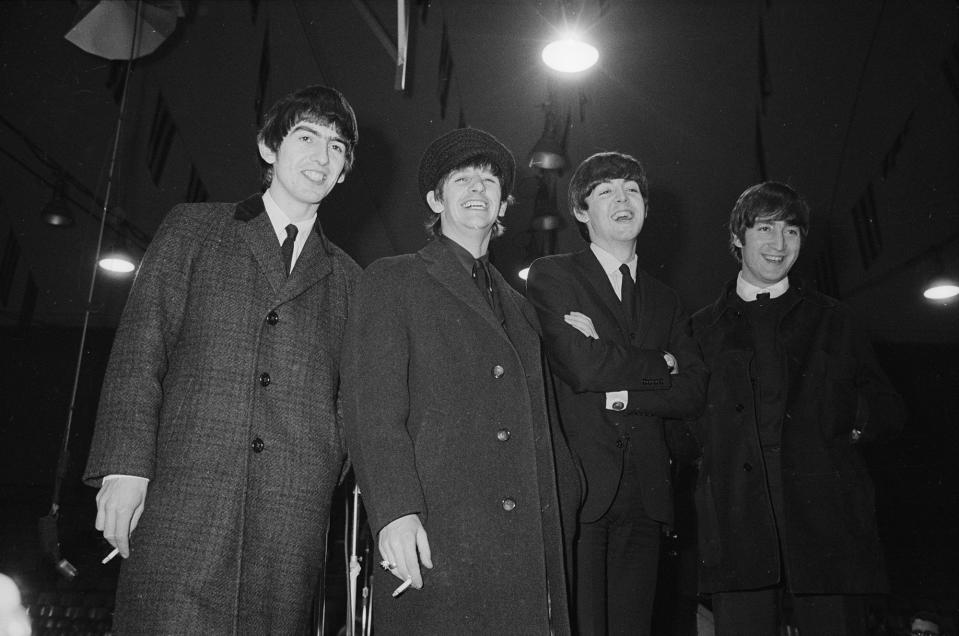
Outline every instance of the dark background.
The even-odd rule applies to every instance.
[[[564,194],[569,171],[541,174],[525,165],[550,111],[568,125],[565,153],[572,166],[595,151],[616,149],[637,155],[647,166],[651,187],[650,215],[638,247],[641,266],[677,289],[690,310],[708,303],[737,268],[727,251],[724,223],[739,192],[766,177],[788,182],[809,198],[813,224],[796,271],[851,305],[875,343],[880,361],[910,406],[910,423],[897,441],[867,449],[894,594],[879,606],[895,614],[919,605],[955,610],[958,593],[956,452],[959,448],[959,303],[926,302],[919,292],[924,281],[942,271],[959,279],[959,68],[956,3],[943,0],[772,0],[516,1],[412,0],[406,90],[394,90],[395,65],[376,32],[396,40],[396,3],[392,0],[199,0],[181,3],[185,14],[158,51],[133,62],[104,237],[108,245],[122,238],[139,256],[168,209],[182,200],[238,200],[259,187],[254,135],[262,106],[307,83],[325,83],[341,89],[356,109],[361,131],[355,171],[320,208],[325,231],[364,266],[378,257],[417,250],[426,242],[414,178],[420,155],[431,139],[463,123],[488,130],[501,138],[517,157],[516,205],[507,212],[508,233],[491,248],[496,265],[521,289],[516,271],[554,244],[557,252],[584,246],[568,223],[549,237],[532,229],[537,214],[565,215]],[[97,274],[91,305],[87,301],[126,64],[94,56],[63,39],[84,4],[65,0],[0,1],[0,365],[0,572],[17,576],[31,602],[61,603],[108,604],[117,565],[99,566],[105,550],[92,529],[94,491],[79,484],[109,345],[132,279]],[[60,577],[41,553],[36,520],[48,512],[86,309],[90,320],[77,394],[60,518],[61,551],[81,572],[72,583]],[[552,74],[539,62],[539,51],[561,21],[560,5],[601,51],[598,66],[571,78]],[[39,220],[62,179],[75,225],[56,229]],[[666,556],[667,581],[688,589],[681,556]]]

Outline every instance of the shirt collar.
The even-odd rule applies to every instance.
[[[472,273],[473,264],[477,261],[481,261],[484,265],[488,264],[488,252],[479,258],[474,258],[471,252],[459,244],[454,240],[441,234],[436,237],[440,243],[447,247],[464,267],[468,273]]]
[[[278,205],[267,190],[262,197],[265,209],[280,243],[284,241],[287,235],[285,227],[292,223],[297,227],[298,231],[296,242],[298,244],[304,243],[317,218],[316,212],[305,220],[293,223]]]
[[[619,267],[623,264],[620,260],[596,244],[590,242],[590,249],[596,257],[608,277],[615,272],[619,276]],[[631,260],[625,264],[630,268],[631,275],[634,281],[636,280],[636,274],[638,262],[638,257],[635,253]]]
[[[778,282],[768,287],[762,288],[747,282],[740,271],[737,277],[736,286],[736,293],[744,302],[751,302],[756,300],[756,296],[761,293],[769,293],[771,299],[781,296],[789,290],[789,280],[787,276]]]

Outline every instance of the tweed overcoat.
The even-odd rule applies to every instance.
[[[770,475],[768,479],[781,479],[785,512],[779,528],[784,531],[785,563],[781,562],[777,528],[765,473],[749,367],[754,353],[747,317],[736,295],[734,280],[726,286],[718,300],[692,316],[693,332],[711,372],[706,410],[694,429],[704,452],[695,496],[698,516],[700,592],[754,589],[779,583],[783,567],[791,593],[830,594],[881,593],[887,586],[875,518],[873,484],[850,431],[861,430],[859,444],[889,436],[903,427],[905,408],[876,361],[870,345],[844,305],[833,299],[806,288],[800,280],[790,276],[792,298],[779,324],[780,343],[784,358],[786,396],[781,433],[782,475]]]
[[[374,634],[550,634],[569,634],[562,514],[571,529],[579,501],[578,474],[558,427],[551,423],[545,398],[541,348],[534,311],[493,267],[494,286],[506,320],[500,323],[458,259],[441,241],[431,241],[419,253],[378,260],[365,271],[355,293],[344,346],[342,400],[347,444],[374,536],[388,523],[411,512],[419,515],[427,531],[434,569],[424,569],[424,589],[411,589],[394,599],[389,595],[400,581],[377,570],[374,582]]]
[[[259,195],[238,204],[188,204],[175,207],[160,227],[143,260],[115,337],[84,480],[95,487],[108,474],[138,475],[150,478],[144,514],[131,538],[131,556],[121,567],[115,627],[118,634],[300,634],[308,631],[312,601],[321,584],[330,499],[346,458],[337,423],[338,358],[350,291],[361,268],[322,235],[318,222],[287,279],[275,233]]]

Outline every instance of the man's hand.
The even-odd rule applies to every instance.
[[[423,582],[419,566],[420,562],[427,568],[432,568],[431,554],[426,532],[417,514],[411,514],[399,518],[386,525],[380,532],[378,541],[380,554],[385,561],[396,566],[388,569],[393,575],[402,580],[412,577],[412,584],[417,590],[422,588]]]
[[[102,531],[105,539],[118,550],[123,558],[129,558],[129,536],[136,527],[144,509],[148,481],[142,478],[127,476],[118,476],[104,480],[96,497],[97,513],[95,524],[96,529]]]
[[[598,334],[592,322],[591,318],[584,314],[575,311],[564,315],[564,321],[579,331],[584,335],[590,338],[599,339]]]

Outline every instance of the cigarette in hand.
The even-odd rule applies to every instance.
[[[119,554],[119,548],[114,548],[107,556],[102,559],[101,563],[106,564]]]
[[[392,592],[392,596],[396,597],[402,593],[411,586],[413,581],[411,577],[409,577]]]

